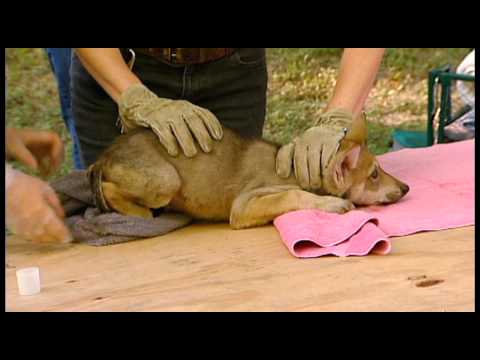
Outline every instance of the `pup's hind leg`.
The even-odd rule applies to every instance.
[[[242,194],[235,199],[231,209],[230,222],[232,228],[238,229],[262,225],[269,223],[282,214],[293,211],[307,209],[319,209],[327,212],[344,213],[354,208],[353,204],[348,200],[332,196],[320,196],[304,191],[297,187],[293,186],[274,186],[270,187],[260,188]]]
[[[181,185],[181,180],[175,168],[169,163],[154,149],[145,148],[142,154],[135,154],[136,156],[123,155],[122,157],[114,158],[104,164],[102,171],[102,183],[103,197],[110,208],[122,214],[145,217],[152,217],[151,209],[157,209],[167,206],[180,189]]]
[[[103,195],[108,204],[110,208],[115,210],[120,213],[126,215],[141,217],[146,218],[152,218],[153,216],[151,211],[148,207],[141,205],[137,203],[135,197],[131,194],[123,190],[115,184],[110,182],[102,182]]]

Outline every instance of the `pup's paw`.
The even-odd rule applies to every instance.
[[[349,200],[337,197],[331,196],[322,196],[317,207],[315,208],[328,212],[342,214],[354,209],[355,207],[353,203]]]

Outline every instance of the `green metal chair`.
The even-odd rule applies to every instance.
[[[394,143],[402,147],[414,148],[432,146],[435,142],[440,143],[447,142],[444,133],[444,128],[471,110],[469,106],[464,107],[454,115],[452,115],[452,87],[453,81],[464,81],[475,82],[475,77],[470,75],[460,74],[452,72],[452,66],[448,65],[441,68],[430,71],[428,79],[428,110],[427,129],[426,133],[421,131],[395,130],[393,134]],[[435,130],[435,120],[438,116],[438,124]]]

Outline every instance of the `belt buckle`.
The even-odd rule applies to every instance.
[[[169,61],[173,63],[176,63],[177,59],[177,48],[169,48]]]

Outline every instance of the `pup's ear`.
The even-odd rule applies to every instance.
[[[354,142],[357,144],[361,145],[365,143],[367,139],[368,134],[367,133],[366,116],[365,113],[359,114],[359,118],[354,121],[353,124],[352,128],[348,131],[344,139],[347,140]]]
[[[351,171],[357,167],[361,150],[361,145],[355,145],[341,155],[335,165],[334,172],[334,181],[338,188],[342,187],[345,183],[345,180]]]

